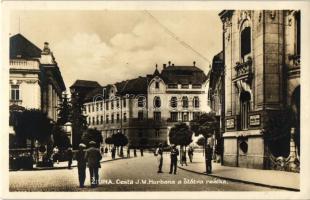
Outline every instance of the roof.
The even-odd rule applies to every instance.
[[[97,81],[81,80],[76,80],[73,85],[70,86],[70,88],[73,87],[101,87],[101,86]]]
[[[29,59],[30,58],[34,59],[35,58],[40,58],[42,50],[35,45],[22,35],[21,34],[17,34],[11,37],[10,38],[10,59],[19,58]]]
[[[202,84],[207,80],[207,76],[205,74],[202,70],[195,66],[173,66],[173,65],[167,67],[163,69],[160,75],[160,76],[164,81],[167,84]]]
[[[145,77],[138,76],[140,77],[136,78],[120,82],[115,84],[117,88],[119,94],[145,94],[147,93],[147,89],[149,80],[149,78]]]

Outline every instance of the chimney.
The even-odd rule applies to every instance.
[[[171,66],[171,61],[168,61],[168,66]]]
[[[193,62],[193,66],[195,66],[196,62],[194,60]]]
[[[163,69],[166,69],[166,64],[163,64]]]
[[[44,48],[49,48],[49,43],[48,42],[44,42]]]

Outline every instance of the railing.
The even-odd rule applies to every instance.
[[[22,100],[16,100],[10,99],[10,105],[16,105],[21,106],[22,104]]]
[[[248,57],[247,61],[243,62],[244,63],[237,62],[235,67],[236,75],[235,79],[250,78],[252,74],[252,58],[250,57]]]
[[[27,60],[11,59],[10,62],[10,69],[34,69],[39,70],[39,63],[36,61],[30,60],[32,61]]]
[[[296,54],[292,55],[289,55],[288,58],[290,61],[293,61],[293,64],[297,66],[300,66],[300,55]]]

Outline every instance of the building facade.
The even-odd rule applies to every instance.
[[[169,130],[175,123],[182,122],[188,123],[202,112],[208,111],[207,98],[208,85],[207,77],[202,70],[194,65],[192,66],[174,66],[170,61],[168,65],[164,64],[160,73],[157,64],[154,73],[141,77],[116,83],[91,90],[85,98],[84,109],[84,113],[87,117],[87,121],[90,128],[95,128],[101,131],[104,139],[110,136],[120,130],[123,133],[128,136],[130,147],[152,147],[160,143],[168,144],[168,134]]]
[[[262,129],[269,113],[273,111],[277,112],[287,106],[291,107],[299,121],[300,111],[300,11],[290,10],[224,10],[219,15],[223,23],[223,57],[225,69],[225,89],[224,94],[225,113],[224,154],[224,165],[254,168],[267,169],[270,155],[268,152]],[[299,131],[299,122],[293,126]]]
[[[9,63],[10,73],[9,78],[10,96],[10,110],[37,109],[41,110],[46,113],[50,119],[56,122],[57,118],[57,107],[62,98],[62,93],[66,88],[58,65],[52,53],[49,48],[48,43],[45,43],[43,50],[40,49],[22,35],[18,34],[10,37],[10,59]],[[13,134],[14,132],[12,128],[10,130]]]

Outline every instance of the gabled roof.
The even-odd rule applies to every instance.
[[[40,58],[42,50],[35,45],[22,35],[21,34],[17,34],[11,37],[10,38],[10,59],[18,58],[31,59]]]
[[[126,94],[146,94],[147,92],[148,83],[149,81],[147,77],[143,77],[139,76],[140,77],[136,78],[120,82],[115,84],[118,90],[118,93],[123,95]]]
[[[70,88],[73,87],[95,87],[93,88],[97,87],[101,87],[101,86],[97,81],[81,80],[76,80],[72,86],[70,86]]]
[[[167,84],[202,84],[207,80],[207,76],[205,74],[202,70],[195,66],[173,66],[173,65],[167,67],[163,69],[160,75],[160,76],[164,81]]]

